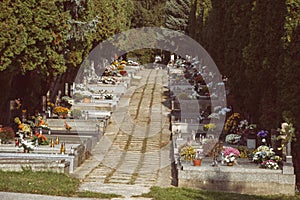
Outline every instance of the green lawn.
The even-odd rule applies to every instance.
[[[106,194],[90,192],[78,192],[78,188],[80,184],[80,180],[71,177],[65,174],[60,173],[46,172],[33,172],[30,170],[26,170],[21,172],[8,172],[0,171],[0,191],[9,192],[31,193],[34,194],[44,194],[58,196],[86,197],[107,198],[120,197],[119,195],[111,194]]]
[[[106,194],[90,192],[78,192],[78,188],[80,184],[80,180],[71,177],[65,174],[49,172],[33,172],[30,170],[25,170],[21,172],[8,172],[0,171],[0,191],[39,194],[44,194],[58,196],[104,198],[109,199],[115,197],[122,197],[115,194]],[[153,200],[214,200],[218,199],[239,200],[241,199],[246,200],[293,200],[300,199],[300,195],[298,193],[295,197],[279,196],[264,196],[266,197],[258,196],[237,194],[231,193],[217,192],[193,189],[171,187],[169,188],[152,187],[149,193],[140,195],[143,197],[153,198]]]
[[[230,193],[201,190],[184,188],[177,188],[173,187],[168,188],[152,187],[150,192],[146,194],[141,195],[142,197],[146,197],[153,198],[153,200],[295,200],[300,199],[300,195],[298,193],[297,195],[293,197],[283,196],[259,196],[240,194]]]

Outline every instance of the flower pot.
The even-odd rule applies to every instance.
[[[201,166],[201,160],[199,159],[194,159],[193,162],[194,166]]]
[[[227,162],[227,166],[233,166],[233,162]]]
[[[29,149],[24,149],[24,153],[29,153],[30,152]]]

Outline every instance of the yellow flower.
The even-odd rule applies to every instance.
[[[69,110],[68,108],[60,106],[58,106],[54,108],[53,113],[56,114],[60,115],[61,114],[68,114]]]
[[[14,120],[14,122],[18,124],[19,126],[21,123],[21,122],[19,118],[20,117],[16,117]]]
[[[208,123],[210,124],[205,124],[203,127],[204,130],[212,130],[216,128],[216,125],[213,123]]]

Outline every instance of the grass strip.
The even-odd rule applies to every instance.
[[[204,190],[195,189],[187,188],[178,188],[176,187],[162,188],[155,186],[156,187],[151,187],[151,189],[149,193],[143,194],[139,197],[152,198],[152,200],[175,200],[173,199],[180,200],[234,200],[241,200],[239,199],[246,200],[298,200],[300,199],[300,195],[298,194],[295,196],[273,195],[275,196],[260,196],[243,194],[233,193],[220,192]]]
[[[0,191],[5,192],[27,193],[34,194],[39,194],[56,196],[79,197],[102,198],[110,199],[120,197],[122,196],[115,194],[106,194],[87,191],[77,192],[80,184],[80,179],[73,178],[67,175],[62,173],[48,172],[34,172],[31,170],[23,170],[25,171],[18,172],[0,171]]]

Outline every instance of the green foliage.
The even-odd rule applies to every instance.
[[[166,17],[165,24],[166,28],[167,28],[178,31],[186,32],[188,28],[189,19],[190,17],[191,5],[192,5],[190,0],[168,0],[166,4]]]
[[[26,0],[24,1],[4,1],[0,2],[1,11],[0,16],[2,30],[0,33],[0,81],[1,83],[0,112],[4,114],[8,112],[8,104],[9,100],[19,97],[24,98],[23,105],[29,110],[41,109],[41,96],[46,94],[49,89],[54,94],[63,89],[64,82],[72,82],[76,75],[79,65],[95,45],[113,35],[129,28],[132,15],[133,5],[131,0],[97,0],[89,1],[83,0],[77,1],[61,0],[57,1],[35,0]],[[5,119],[0,119],[2,122],[7,123]]]
[[[67,12],[61,12],[54,1],[37,1],[33,0],[31,1],[19,1],[15,2],[7,1],[1,2],[0,7],[2,11],[0,15],[2,29],[0,37],[1,43],[0,47],[1,57],[0,63],[1,71],[10,68],[10,71],[21,72],[24,74],[27,71],[38,69],[40,73],[60,73],[65,70],[64,65],[63,48],[66,44],[66,40],[64,36],[68,31],[69,29],[66,23],[68,16]]]
[[[156,26],[154,27],[159,27],[163,25],[165,21],[164,16],[166,0],[142,0],[144,1],[139,0],[135,0],[134,3],[134,8],[135,8],[132,15],[131,26],[131,27],[136,28],[147,27]]]

